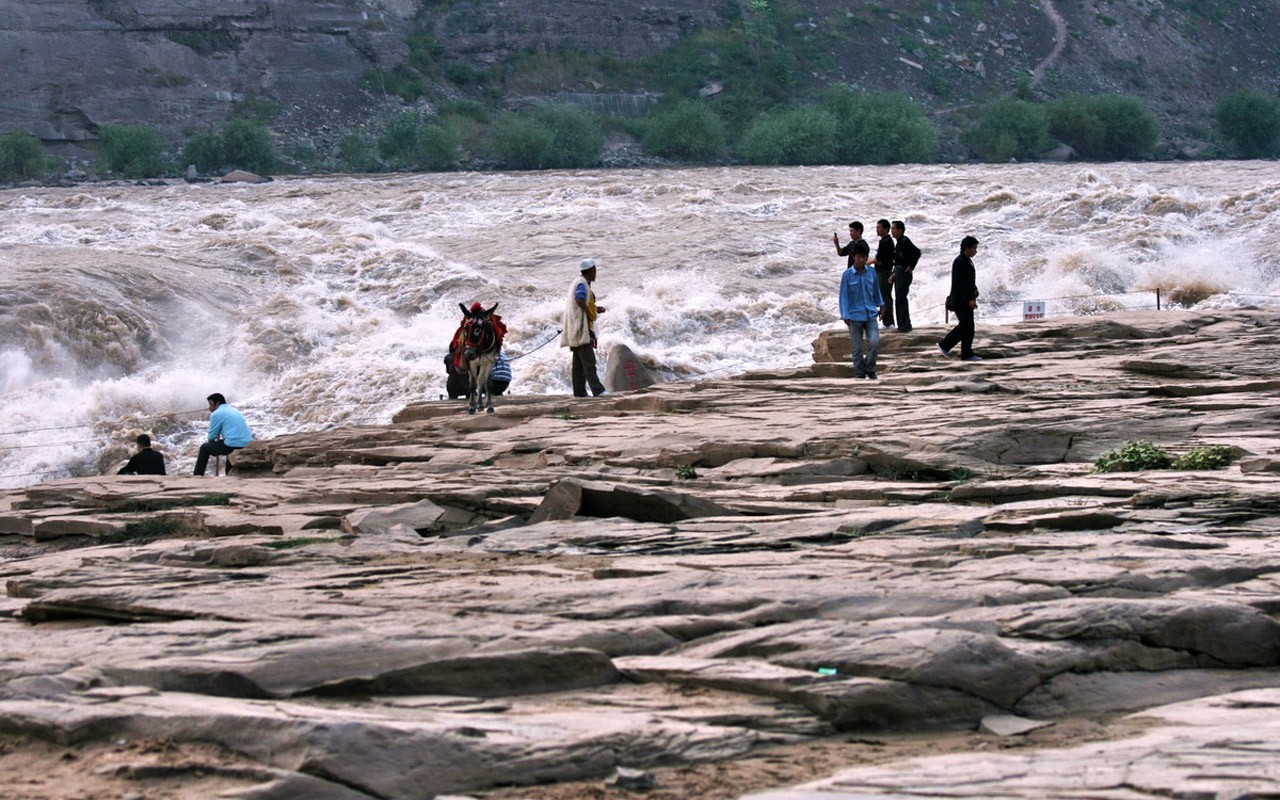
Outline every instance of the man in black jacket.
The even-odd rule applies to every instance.
[[[908,299],[908,295],[913,276],[913,272],[921,256],[921,252],[905,234],[904,221],[896,220],[891,223],[891,234],[896,243],[893,273],[891,277],[891,282],[894,288],[894,302],[898,331],[903,332],[910,332],[912,328]]]
[[[875,257],[870,263],[875,266],[880,292],[883,303],[881,307],[881,324],[886,327],[894,327],[894,312],[891,287],[895,256],[894,240],[890,234],[890,222],[886,219],[879,219],[876,224],[876,231],[879,238]]]
[[[136,437],[137,451],[117,474],[124,475],[166,475],[165,461],[162,454],[152,449],[150,437],[146,434],[141,434]]]
[[[960,255],[953,261],[950,291],[947,300],[947,306],[957,316],[957,324],[938,344],[942,356],[949,358],[951,349],[959,342],[961,346],[961,361],[979,361],[981,357],[973,353],[972,346],[975,333],[974,318],[979,292],[976,286],[976,270],[972,260],[977,251],[979,242],[974,236],[965,236],[960,243]]]

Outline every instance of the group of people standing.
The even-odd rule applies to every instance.
[[[875,380],[880,327],[894,328],[903,333],[912,331],[909,296],[914,271],[921,257],[921,251],[905,234],[905,222],[880,219],[876,224],[878,239],[875,256],[871,257],[871,245],[863,237],[864,226],[859,220],[849,223],[849,243],[841,245],[838,233],[832,236],[837,254],[849,258],[842,276],[839,293],[840,317],[848,327],[853,347],[853,363],[856,377]],[[960,254],[952,264],[951,287],[946,307],[957,315],[957,324],[937,345],[942,356],[948,358],[956,344],[961,344],[960,359],[967,361],[982,360],[972,349],[978,292],[973,257],[977,253],[978,239],[968,235],[961,241]]]

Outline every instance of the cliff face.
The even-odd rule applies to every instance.
[[[495,85],[492,68],[501,64],[510,76],[520,54],[558,51],[635,60],[665,50],[695,32],[751,20],[753,3],[659,0],[641,5],[611,0],[429,0],[48,0],[40,3],[0,0],[0,130],[28,130],[50,143],[92,140],[99,125],[150,124],[175,139],[187,128],[219,122],[237,100],[255,96],[278,106],[278,128],[288,135],[360,123],[390,98],[364,86],[375,70],[414,69],[411,45],[424,36],[439,73],[427,76],[443,95],[508,96],[511,86]],[[1139,96],[1173,128],[1196,129],[1222,94],[1241,85],[1280,93],[1280,4],[1268,1],[1217,3],[1210,9],[1183,3],[1010,3],[993,0],[906,0],[893,4],[843,4],[827,0],[775,1],[773,30],[795,54],[796,92],[838,80],[869,88],[901,89],[933,111],[952,108],[1006,94],[1029,74],[1050,97],[1070,92],[1120,92]],[[588,76],[569,72],[542,86],[544,92],[623,94],[661,89],[634,72]],[[457,74],[488,74],[483,86],[456,81]]]
[[[404,15],[412,12],[412,3],[392,3],[232,0],[127,0],[30,3],[0,0],[0,72],[8,76],[0,95],[6,129],[25,129],[48,141],[76,141],[92,138],[97,126],[109,123],[155,125],[167,133],[223,119],[234,101],[254,94],[297,109],[312,107],[355,114],[370,101],[360,90],[361,79],[372,64],[396,60],[404,49]]]

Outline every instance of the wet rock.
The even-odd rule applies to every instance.
[[[271,178],[259,175],[243,170],[234,170],[222,176],[221,181],[224,183],[263,183],[270,182]]]
[[[629,347],[624,344],[616,344],[609,351],[603,382],[608,392],[619,392],[632,391],[652,386],[655,382],[649,371]]]

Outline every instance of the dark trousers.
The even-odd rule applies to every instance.
[[[895,268],[893,275],[894,298],[897,326],[900,331],[910,331],[912,326],[908,301],[909,288],[912,282],[912,272],[902,269]]]
[[[943,350],[950,351],[958,342],[961,346],[960,358],[966,358],[973,355],[972,345],[975,334],[975,310],[964,303],[962,308],[953,309],[957,319],[957,325],[949,331],[939,343]]]
[[[217,456],[228,455],[242,448],[230,447],[221,440],[208,441],[200,446],[194,472],[194,476],[204,476],[208,461],[211,456]],[[226,464],[228,473],[232,466],[229,457]]]
[[[572,356],[572,383],[574,395],[578,397],[587,397],[587,389],[589,383],[593,395],[599,395],[605,393],[605,388],[597,375],[595,349],[591,343],[570,348]]]
[[[881,321],[884,326],[894,326],[894,312],[892,296],[892,284],[888,281],[892,273],[892,268],[882,269],[877,268],[876,272],[880,294],[883,302],[881,306]]]

